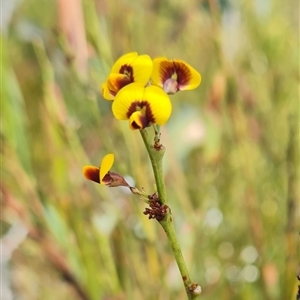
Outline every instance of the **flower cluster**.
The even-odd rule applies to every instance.
[[[130,129],[143,129],[154,124],[163,125],[168,121],[172,111],[172,106],[168,95],[171,95],[184,90],[190,90],[196,88],[201,83],[201,75],[193,68],[182,60],[171,60],[161,57],[153,60],[147,55],[139,55],[135,52],[121,56],[115,63],[106,81],[102,86],[102,96],[107,100],[113,100],[112,109],[114,116],[119,120],[129,120]]]
[[[184,90],[190,90],[198,87],[201,81],[201,75],[193,68],[182,60],[170,60],[166,58],[157,58],[153,60],[147,55],[138,55],[135,51],[122,56],[114,64],[106,81],[101,88],[102,95],[104,99],[113,101],[112,106],[112,111],[116,119],[121,120],[129,120],[130,129],[137,129],[141,130],[154,124],[163,125],[168,121],[172,111],[172,104],[168,96]],[[110,187],[123,186],[130,188],[133,193],[139,194],[140,192],[134,188],[129,186],[122,175],[110,171],[114,161],[114,154],[108,154],[103,159],[99,167],[91,166],[84,166],[83,173],[86,178],[90,180]]]

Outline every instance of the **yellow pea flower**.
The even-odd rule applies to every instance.
[[[151,58],[147,55],[140,55],[136,52],[132,52],[124,55],[117,60],[113,66],[109,75],[105,83],[101,86],[102,96],[107,100],[113,100],[118,92],[125,86],[129,84],[134,82],[139,83],[144,86],[148,83],[152,71],[153,65]]]
[[[201,75],[197,71],[184,61],[176,59],[174,60],[168,60],[167,58],[161,57],[153,60],[153,70],[151,75],[151,79],[152,83],[158,86],[162,87],[167,94],[174,94],[180,91],[187,90],[191,90],[196,88],[200,85],[201,81]]]
[[[119,173],[111,172],[110,170],[114,162],[114,155],[112,154],[107,154],[102,160],[100,166],[101,167],[89,166],[84,166],[83,170],[83,174],[85,177],[87,179],[103,185],[108,185],[109,187],[124,186],[129,187],[128,183],[125,180],[122,175],[118,174]]]
[[[149,86],[145,87],[135,83],[128,85],[119,91],[112,105],[112,111],[117,120],[129,120],[130,128],[133,129],[143,129],[153,124],[164,125],[168,120],[171,114],[172,110],[171,102],[168,96],[161,88],[154,86]]]

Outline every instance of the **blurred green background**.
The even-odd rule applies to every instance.
[[[1,45],[1,137],[2,170],[1,175],[2,299],[90,299],[119,300],[128,299],[186,299],[181,279],[166,238],[158,223],[143,215],[145,204],[137,197],[120,188],[110,188],[85,181],[81,168],[87,164],[98,165],[104,155],[110,152],[116,154],[113,170],[126,176],[137,187],[152,194],[154,181],[149,162],[139,132],[129,130],[128,122],[116,121],[111,114],[111,102],[102,99],[100,88],[115,60],[121,55],[133,51],[154,57],[161,56],[184,59],[202,74],[202,82],[199,88],[172,96],[173,114],[162,132],[162,142],[167,149],[165,156],[165,178],[177,233],[192,279],[202,285],[203,293],[199,299],[246,300],[250,299],[285,300],[295,299],[297,287],[296,277],[299,260],[299,64],[299,1],[263,0],[244,1],[214,0],[203,1],[153,0],[138,1],[78,0],[2,0]]]

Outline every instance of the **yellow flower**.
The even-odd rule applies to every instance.
[[[102,96],[107,100],[114,100],[115,97],[119,90],[130,83],[137,82],[144,86],[148,83],[152,70],[153,64],[151,58],[147,55],[139,55],[135,51],[124,55],[117,60],[112,68],[110,73],[105,83],[101,86]]]
[[[131,130],[132,129],[143,129],[153,124],[164,125],[171,115],[172,108],[170,100],[168,96],[161,88],[154,86],[149,86],[145,87],[135,83],[133,83],[123,88],[117,95],[112,105],[112,111],[117,120],[129,120]]]
[[[112,154],[107,154],[102,160],[100,167],[90,166],[84,166],[83,171],[83,173],[86,179],[90,180],[103,185],[108,185],[109,187],[124,186],[129,187],[128,183],[125,180],[122,175],[118,174],[119,173],[111,172],[110,170],[114,162],[114,155]]]
[[[163,58],[157,58],[153,60],[153,69],[151,77],[153,84],[157,85],[163,88],[167,94],[174,94],[179,91],[185,90],[189,90],[194,89],[200,85],[201,81],[201,75],[193,68],[182,60],[170,60]]]

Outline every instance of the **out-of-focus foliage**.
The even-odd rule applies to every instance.
[[[115,59],[125,53],[134,51],[154,57],[163,56],[185,60],[202,74],[202,84],[194,91],[179,93],[172,97],[173,115],[162,133],[162,142],[166,146],[165,171],[169,200],[181,246],[193,279],[203,287],[201,299],[243,300],[258,299],[295,299],[297,262],[297,221],[299,217],[299,130],[298,68],[299,62],[298,17],[297,2],[276,0],[260,1],[190,1],[26,0],[2,0],[1,49],[2,174],[1,178],[2,208],[1,220],[3,284],[2,299],[59,299],[185,299],[185,293],[166,238],[159,225],[142,214],[145,204],[136,197],[119,188],[112,189],[85,181],[81,171],[85,164],[98,165],[104,155],[112,151],[115,155],[114,170],[127,176],[138,187],[152,194],[154,181],[149,162],[138,132],[129,130],[127,122],[116,121],[111,114],[111,103],[102,99],[99,89]]]

